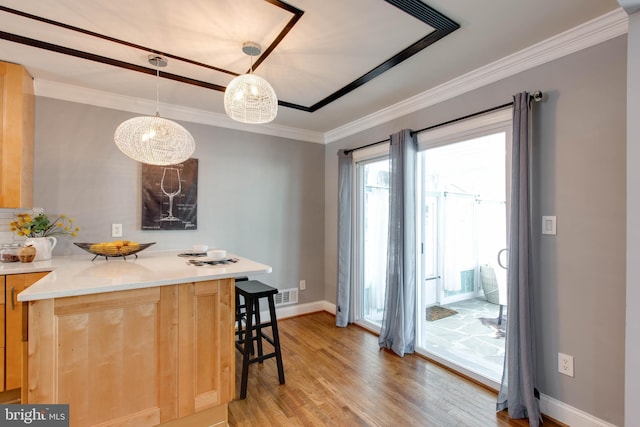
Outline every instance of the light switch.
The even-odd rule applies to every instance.
[[[556,216],[543,216],[542,219],[542,234],[554,235],[558,234],[556,232]]]

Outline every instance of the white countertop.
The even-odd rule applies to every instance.
[[[130,256],[125,260],[121,258],[110,258],[106,261],[102,256],[91,261],[93,255],[77,255],[66,257],[55,257],[51,260],[28,263],[0,263],[0,275],[50,271],[52,272],[18,295],[18,301],[28,301],[135,289],[191,282],[195,282],[264,273],[271,273],[272,267],[229,253],[229,258],[237,258],[239,262],[226,264],[197,266],[188,264],[188,260],[202,258],[187,258],[177,256],[182,251],[142,251],[137,258]]]

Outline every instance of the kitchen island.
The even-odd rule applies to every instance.
[[[143,252],[138,259],[91,260],[86,255],[55,259],[47,266],[34,262],[34,268],[53,271],[19,295],[18,300],[28,302],[28,379],[25,384],[27,403],[65,403],[70,405],[71,426],[100,425],[104,426],[201,425],[227,425],[228,403],[235,397],[234,312],[234,277],[272,272],[271,267],[239,257],[236,264],[193,266],[175,252]]]

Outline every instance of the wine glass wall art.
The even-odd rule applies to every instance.
[[[198,159],[189,159],[181,164],[166,166],[142,165],[142,230],[192,230],[197,229],[197,191]]]
[[[178,196],[181,192],[181,186],[180,169],[176,167],[163,167],[161,182],[161,191],[169,198],[167,216],[161,214],[160,221],[180,221],[180,219],[173,215],[173,204],[175,196]]]

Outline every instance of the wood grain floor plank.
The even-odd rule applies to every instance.
[[[397,356],[391,352],[379,349],[376,336],[358,327],[336,328],[334,316],[323,312],[278,321],[286,379],[286,384],[279,386],[275,359],[250,366],[247,398],[229,403],[229,426],[248,426],[275,427],[288,426],[456,426],[485,427],[528,426],[525,420],[510,420],[505,412],[495,413],[496,394],[444,368],[415,355]],[[242,357],[236,352],[236,380],[238,385]],[[552,420],[545,420],[544,426],[563,427]]]

